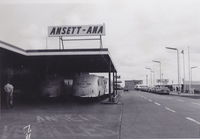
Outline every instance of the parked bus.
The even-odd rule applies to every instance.
[[[103,95],[108,94],[108,79],[104,78],[106,77],[101,76],[86,74],[83,74],[75,76],[73,87],[73,94],[74,96],[83,97],[99,97]]]

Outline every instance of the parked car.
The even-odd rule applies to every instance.
[[[170,91],[168,87],[156,87],[155,92],[159,94],[168,94],[169,96]]]

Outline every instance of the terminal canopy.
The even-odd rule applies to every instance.
[[[45,68],[47,67],[53,69],[54,71],[67,72],[117,72],[113,62],[110,56],[108,49],[61,49],[63,50],[57,49],[51,49],[29,50],[25,50],[10,44],[0,41],[0,49],[1,61],[5,59],[6,63],[11,63],[14,65],[13,66],[22,64],[31,68],[40,68],[44,67]]]

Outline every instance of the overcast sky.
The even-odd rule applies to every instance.
[[[47,38],[47,27],[57,25],[76,25],[99,24],[105,23],[106,29],[106,36],[103,37],[103,47],[108,48],[119,73],[123,80],[140,79],[145,80],[145,75],[150,73],[145,67],[151,67],[155,72],[155,77],[159,78],[159,63],[153,63],[152,60],[161,60],[163,77],[169,79],[175,83],[177,82],[177,59],[176,51],[164,49],[167,47],[177,47],[180,51],[185,49],[185,57],[186,79],[188,81],[188,63],[187,48],[190,47],[191,62],[191,66],[200,66],[200,1],[198,0],[4,0],[0,0],[0,40],[7,42],[26,49],[45,49],[47,45],[50,48],[58,48],[58,38]],[[93,48],[98,48],[99,44],[96,42],[74,42],[72,43],[65,43],[65,48],[78,48],[82,47]],[[193,80],[200,80],[200,67],[193,70]],[[180,53],[180,61],[181,75],[183,79],[183,55]]]

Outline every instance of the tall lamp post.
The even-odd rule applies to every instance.
[[[181,51],[181,52],[183,55],[183,92],[185,92],[185,63],[184,50]]]
[[[144,68],[150,70],[150,86],[152,86],[152,69],[148,67],[146,67]]]
[[[148,86],[148,75],[146,75],[146,86]]]
[[[191,92],[191,72],[190,59],[190,47],[188,45],[188,69],[189,77],[188,75],[189,79],[189,87],[188,90],[190,94]]]
[[[161,84],[161,77],[162,79],[161,75],[162,77],[161,68],[161,61],[152,60],[152,62],[159,63],[160,65],[160,86]]]
[[[153,75],[152,78],[153,82],[152,80],[152,86],[156,85],[155,84],[155,72],[153,70],[151,71]]]
[[[191,86],[190,86],[190,92],[191,92],[191,87],[192,87],[192,69],[198,68],[197,66],[193,66],[193,67],[191,67]],[[192,91],[193,93],[195,93]],[[192,89],[193,90],[193,89]]]
[[[179,58],[179,50],[176,48],[168,47],[164,47],[167,49],[173,50],[177,51],[177,64],[178,78],[178,86],[179,90],[178,93],[180,93],[181,84],[180,83],[180,71]]]

